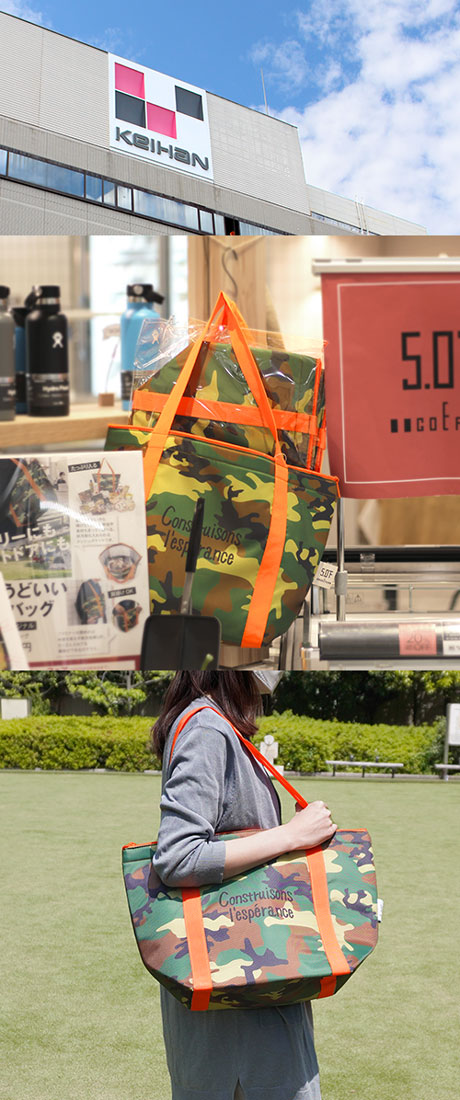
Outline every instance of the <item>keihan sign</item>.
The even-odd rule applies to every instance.
[[[379,261],[314,264],[314,271],[321,274],[324,324],[328,441],[331,472],[339,477],[342,495],[358,498],[383,498],[460,493],[460,261]]]
[[[143,158],[151,162],[212,181],[213,175],[210,135],[205,91],[129,61],[109,54],[109,107],[110,147],[116,151]]]

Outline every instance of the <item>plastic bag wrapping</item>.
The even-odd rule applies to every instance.
[[[285,350],[281,333],[252,330],[247,333],[252,353],[263,378],[265,389],[274,413],[283,452],[289,464],[320,471],[325,444],[324,385],[322,358],[323,343],[319,341],[304,342],[297,350]],[[270,431],[262,426],[259,412],[232,345],[229,330],[221,324],[210,341],[204,344],[173,424],[174,430],[250,448],[269,455],[274,453],[274,442]],[[137,347],[133,385],[133,403],[131,424],[136,427],[153,427],[179,375],[192,345],[202,331],[204,322],[192,321],[189,326],[180,326],[172,319],[159,322],[144,321]]]

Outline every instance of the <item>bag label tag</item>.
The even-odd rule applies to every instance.
[[[318,586],[326,589],[330,589],[334,587],[336,574],[338,569],[337,565],[331,563],[321,562],[319,565],[314,577],[313,583]]]

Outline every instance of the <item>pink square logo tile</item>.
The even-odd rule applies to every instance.
[[[147,102],[147,129],[157,132],[175,139],[177,137],[176,120],[175,112],[157,105],[153,104]]]
[[[115,86],[116,90],[141,98],[145,98],[144,77],[143,73],[131,69],[116,62],[115,67]]]

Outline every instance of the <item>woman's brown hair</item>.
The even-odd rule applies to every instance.
[[[180,714],[197,698],[210,695],[226,716],[246,738],[251,738],[257,730],[255,718],[263,712],[261,698],[254,675],[248,671],[184,671],[176,673],[166,693],[161,713],[153,728],[151,746],[161,759],[171,726]]]

